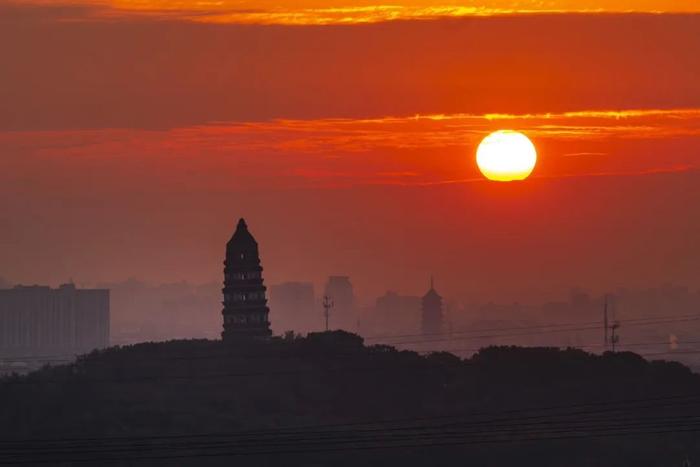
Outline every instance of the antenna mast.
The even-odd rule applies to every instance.
[[[329,329],[329,320],[330,310],[334,305],[332,298],[328,296],[324,296],[323,300],[323,304],[325,321],[325,331],[327,332]]]

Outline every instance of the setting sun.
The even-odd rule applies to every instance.
[[[533,144],[524,134],[509,130],[503,130],[492,133],[482,140],[477,151],[477,165],[484,176],[490,180],[497,181],[513,181],[526,179],[532,172],[535,166],[537,158],[536,150]]]

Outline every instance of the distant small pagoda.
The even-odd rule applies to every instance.
[[[248,230],[245,220],[241,218],[238,223],[236,231],[227,244],[224,273],[225,277],[223,290],[224,298],[224,308],[222,312],[224,320],[222,336],[224,341],[230,341],[242,337],[266,337],[271,335],[270,324],[268,317],[269,309],[267,305],[266,288],[263,282],[262,271],[257,242]]]
[[[442,332],[443,324],[443,299],[435,290],[433,278],[431,276],[430,289],[422,298],[422,331],[423,335],[430,335],[439,334]]]

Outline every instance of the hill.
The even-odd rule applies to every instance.
[[[365,346],[361,338],[341,331],[293,338],[227,344],[217,341],[196,340],[149,343],[94,352],[69,365],[45,368],[27,376],[0,379],[2,449],[0,462],[74,462],[158,465],[230,465],[234,457],[236,465],[443,465],[622,466],[678,466],[700,454],[700,377],[678,363],[646,360],[632,353],[607,353],[600,356],[573,349],[491,347],[465,360],[444,352],[425,356],[384,346]]]

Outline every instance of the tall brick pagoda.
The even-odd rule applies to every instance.
[[[224,320],[222,338],[226,341],[235,340],[242,337],[266,337],[271,335],[270,324],[268,317],[269,309],[267,305],[266,288],[263,282],[262,271],[257,242],[251,234],[244,219],[240,219],[235,232],[227,244],[224,273],[225,277],[223,290],[224,298],[224,308],[222,312]]]

